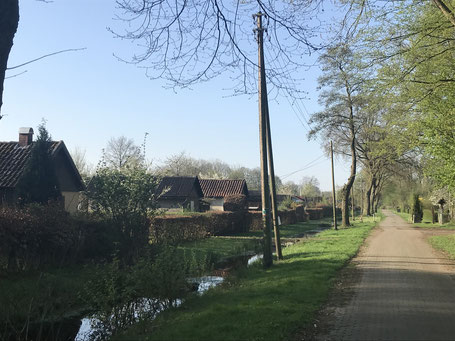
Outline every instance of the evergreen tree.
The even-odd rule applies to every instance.
[[[23,204],[36,203],[45,204],[52,200],[57,200],[60,196],[60,192],[58,182],[53,163],[51,152],[51,138],[46,128],[44,123],[38,127],[39,133],[36,142],[33,143],[30,156],[17,186],[19,203]]]

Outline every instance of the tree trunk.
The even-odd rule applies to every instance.
[[[363,211],[363,215],[368,216],[372,215],[371,214],[371,195],[373,186],[374,178],[372,178],[369,185],[368,184],[368,189],[365,193],[364,204]]]
[[[374,181],[371,195],[371,214],[372,214],[376,213],[375,204],[376,206],[377,194],[377,183],[378,182]]]
[[[19,17],[19,5],[18,0],[0,0],[0,70],[0,114],[3,101],[3,95],[5,75],[7,66],[8,59],[13,43],[14,36],[16,32],[18,27]],[[1,114],[0,117],[1,120]]]
[[[374,212],[377,213],[380,199],[381,195],[378,193],[376,196],[374,206]]]
[[[447,5],[441,0],[433,0],[433,1],[440,10],[447,18],[451,23],[454,27],[455,25],[455,17],[453,13]]]
[[[351,172],[347,182],[342,189],[342,226],[346,227],[350,226],[349,215],[349,200],[351,189],[353,185],[355,179],[356,173],[356,160],[355,141],[355,137],[353,137],[351,143]],[[353,129],[353,123],[352,125],[352,131]]]

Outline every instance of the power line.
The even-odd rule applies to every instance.
[[[287,174],[281,177],[281,179],[284,179],[294,174],[304,170],[308,169],[321,163],[323,162],[314,163],[324,157],[326,156],[323,153],[322,155],[303,166],[304,167],[300,169]],[[324,160],[323,160],[324,162],[326,161]]]

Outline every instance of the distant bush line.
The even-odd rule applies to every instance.
[[[209,236],[226,235],[252,231],[257,231],[262,230],[262,213],[259,211],[239,211],[235,212],[211,212],[204,214],[184,216],[157,216],[152,220],[150,233],[152,241],[160,243],[164,242],[173,243],[179,243],[183,241],[189,241],[204,238]],[[311,220],[316,220],[332,216],[332,207],[328,206],[324,206],[315,208],[304,208],[304,206],[297,206],[296,208],[279,212],[281,224],[286,225]]]
[[[107,219],[98,219],[92,215],[78,215],[72,216],[57,206],[48,205],[44,206],[36,205],[32,205],[25,207],[0,207],[0,272],[17,272],[42,269],[48,266],[59,266],[89,262],[98,262],[111,261],[115,254],[118,244],[122,242],[121,236],[117,235],[118,230],[113,227],[114,222]],[[154,243],[177,244],[182,242],[200,239],[210,236],[225,235],[251,231],[257,231],[262,229],[261,212],[236,211],[238,212],[210,212],[203,214],[188,216],[158,216],[151,220],[149,238]],[[279,214],[282,224],[289,224],[331,216],[332,212],[330,207],[306,208],[299,206],[291,210],[280,211]]]

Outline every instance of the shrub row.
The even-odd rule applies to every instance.
[[[186,241],[200,239],[212,235],[219,235],[236,233],[248,231],[248,212],[209,212],[211,213],[191,216],[159,216],[154,218],[151,224],[150,235],[153,242],[163,243],[176,243],[182,241]]]
[[[257,231],[262,229],[262,212],[252,212],[240,211],[238,212],[211,212],[206,214],[191,216],[165,216],[155,217],[151,224],[151,239],[155,242],[163,243],[161,242],[175,243],[183,241],[195,240],[209,236],[224,235],[250,231]],[[302,205],[293,210],[279,212],[280,219],[282,224],[291,224],[307,220],[307,215]]]
[[[305,207],[305,212],[309,215],[309,219],[311,220],[315,220],[333,216],[333,207],[331,206],[318,206],[320,207],[311,208]],[[339,216],[341,216],[341,210],[340,208],[336,208],[338,217]]]
[[[114,237],[110,231],[110,225],[104,222],[72,217],[58,206],[42,206],[34,205],[25,208],[5,207],[0,208],[0,271],[24,271],[41,268],[48,265],[59,265],[75,263],[85,259],[104,258],[108,257],[113,253]]]

